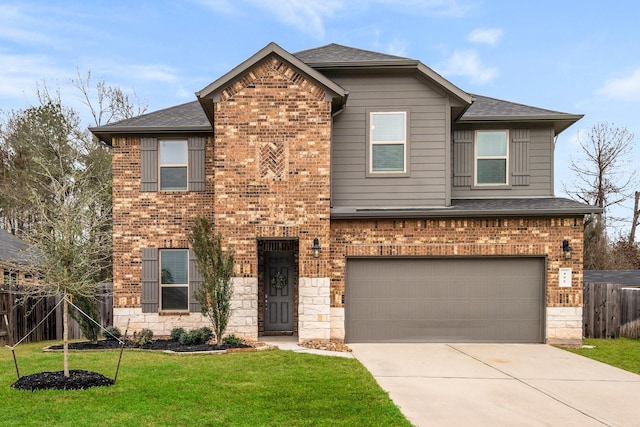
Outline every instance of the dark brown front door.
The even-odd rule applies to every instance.
[[[290,332],[294,331],[294,252],[265,252],[265,285],[264,293],[265,297],[264,310],[264,331],[283,331]]]

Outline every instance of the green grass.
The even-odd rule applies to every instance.
[[[566,349],[570,351],[592,359],[597,360],[622,369],[638,374],[640,374],[640,339],[619,338],[617,339],[588,339],[584,340],[583,345],[596,347],[592,348]]]
[[[0,399],[3,409],[0,413],[0,426],[82,426],[86,425],[113,426],[131,425],[142,426],[404,426],[411,425],[358,360],[297,353],[277,350],[260,352],[217,355],[176,355],[137,351],[125,351],[117,382],[114,386],[72,391],[47,390],[32,392],[16,390],[9,387],[17,378],[10,349],[0,347]],[[16,350],[21,375],[47,371],[61,371],[63,354],[40,351],[49,343],[21,344]],[[99,372],[110,378],[114,377],[118,356],[118,351],[71,352],[69,369],[82,369]]]

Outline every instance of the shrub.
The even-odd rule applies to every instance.
[[[143,346],[152,342],[153,338],[153,332],[149,329],[145,328],[138,332],[134,332],[132,340],[132,345],[135,347],[139,347]]]
[[[231,334],[226,336],[222,340],[225,345],[233,347],[237,347],[243,344],[243,340],[235,335]]]
[[[120,329],[114,326],[108,326],[104,328],[103,334],[107,340],[115,340],[119,339],[122,335]]]
[[[179,338],[180,344],[185,345],[197,345],[206,343],[213,335],[211,329],[207,327],[196,329],[188,332],[184,332]]]
[[[184,328],[183,328],[177,327],[179,328],[173,328],[170,333],[171,340],[172,339],[176,341],[179,341],[181,336],[184,334],[185,334],[185,332]]]

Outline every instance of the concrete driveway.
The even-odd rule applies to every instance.
[[[371,373],[411,422],[417,426],[617,426],[640,426],[640,376],[547,345],[509,344],[350,344],[354,355]]]

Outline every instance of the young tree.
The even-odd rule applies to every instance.
[[[203,282],[195,291],[194,296],[200,305],[201,313],[210,320],[218,345],[222,345],[222,337],[227,327],[231,312],[231,300],[233,293],[231,278],[233,273],[234,261],[233,253],[229,251],[222,251],[221,234],[216,235],[212,240],[212,230],[209,221],[202,217],[195,217],[189,237],[189,241],[193,248],[196,259],[196,264],[203,278]]]
[[[35,160],[40,166],[39,173],[43,179],[48,180],[47,190],[50,197],[45,201],[37,194],[38,188],[30,188],[30,199],[39,218],[32,231],[25,239],[37,252],[38,263],[32,267],[32,275],[40,278],[38,282],[30,285],[26,284],[22,290],[25,295],[58,296],[64,297],[63,333],[64,359],[64,374],[69,377],[68,352],[68,308],[66,298],[72,295],[79,298],[95,299],[104,268],[105,246],[110,238],[110,230],[104,225],[110,221],[109,217],[97,215],[90,207],[96,197],[101,197],[101,191],[106,191],[108,187],[97,189],[90,184],[94,171],[78,162],[79,152],[74,159],[75,166],[68,174],[56,176],[55,165],[47,164],[37,154]]]

